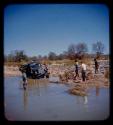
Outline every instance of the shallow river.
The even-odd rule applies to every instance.
[[[109,89],[105,88],[100,88],[102,89],[96,88],[92,88],[89,92],[89,94],[86,98],[69,94],[67,91],[70,87],[68,85],[53,83],[46,83],[48,82],[42,83],[37,83],[33,82],[28,85],[26,89],[27,90],[24,90],[22,84],[21,77],[6,77],[4,80],[4,95],[5,115],[6,119],[10,120],[19,121],[66,121],[66,120],[70,121],[75,120],[73,121],[80,120],[103,120],[109,117]]]

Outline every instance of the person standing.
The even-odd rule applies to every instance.
[[[22,72],[22,76],[23,84],[23,88],[26,89],[27,81],[27,77],[25,72],[23,70]]]
[[[76,80],[76,77],[79,77],[78,68],[78,61],[76,59],[75,64],[75,74],[76,72],[75,78]]]
[[[98,71],[99,65],[96,58],[94,59],[95,67],[95,75]]]
[[[82,75],[82,81],[85,82],[86,80],[86,64],[82,62],[81,63]]]
[[[48,68],[46,64],[44,64],[44,69],[46,76],[46,78],[49,78],[49,73]]]
[[[47,73],[48,72],[48,68],[46,64],[44,62],[44,69]]]

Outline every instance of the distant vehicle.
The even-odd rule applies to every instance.
[[[49,78],[49,75],[48,70],[45,66],[40,63],[37,63],[34,62],[26,64],[20,66],[19,70],[22,72],[25,72],[27,77],[27,78],[36,79],[45,78],[43,77],[48,78]]]

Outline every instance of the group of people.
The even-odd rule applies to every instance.
[[[83,62],[81,62],[81,71],[82,81],[86,81],[86,64]],[[75,60],[75,71],[76,75],[75,76],[75,80],[78,76],[79,78],[79,65],[77,60]]]
[[[80,65],[81,69],[81,73],[82,81],[85,82],[86,80],[86,74],[87,66],[82,60],[81,63],[81,67]],[[75,78],[74,76],[75,80],[78,76],[79,79],[79,64],[77,60],[75,60]],[[25,88],[26,88],[27,82],[27,77],[25,72],[23,70],[22,72],[23,86]],[[97,59],[95,57],[94,61],[95,67],[95,75],[98,71],[98,69],[99,67]],[[44,69],[48,71],[48,69],[46,65],[44,65]]]
[[[82,61],[81,62],[81,73],[82,81],[85,82],[86,80],[86,72],[87,68],[86,64]],[[75,76],[75,80],[78,76],[79,78],[79,65],[77,60],[75,60],[75,71],[76,75]],[[94,59],[95,69],[95,75],[98,71],[99,65],[96,58]]]

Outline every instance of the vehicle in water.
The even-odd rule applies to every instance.
[[[36,79],[45,78],[49,78],[49,74],[48,69],[45,65],[40,64],[42,63],[31,62],[33,63],[28,63],[20,66],[19,70],[22,72],[26,73],[27,78]]]

